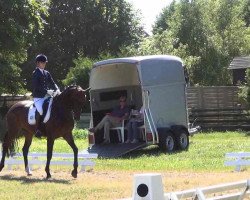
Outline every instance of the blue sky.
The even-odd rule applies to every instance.
[[[142,22],[145,26],[145,30],[149,33],[150,33],[152,29],[151,27],[154,23],[156,19],[156,16],[159,15],[159,14],[165,6],[169,5],[172,1],[173,0],[126,0],[129,2],[133,4],[135,9],[140,9],[142,14]]]

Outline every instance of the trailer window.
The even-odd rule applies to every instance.
[[[126,96],[127,98],[127,91],[125,90],[120,90],[118,91],[114,91],[104,92],[100,93],[100,101],[106,101],[115,100],[119,99],[120,96]]]

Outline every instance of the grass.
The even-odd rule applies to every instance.
[[[207,133],[199,134],[191,138],[190,139],[190,146],[188,151],[177,152],[170,154],[166,154],[159,151],[158,147],[149,147],[145,149],[134,152],[122,158],[118,159],[109,159],[99,160],[97,166],[101,166],[102,169],[113,170],[119,169],[120,170],[156,170],[199,171],[220,171],[231,170],[231,167],[224,167],[224,159],[225,153],[230,152],[237,152],[241,151],[250,152],[250,137],[246,133],[238,132],[216,132],[212,133]]]
[[[131,153],[119,159],[96,159],[96,165],[93,172],[80,173],[78,179],[73,179],[70,175],[71,167],[64,167],[60,166],[51,168],[52,174],[52,179],[46,181],[45,176],[44,168],[35,170],[33,176],[27,177],[22,167],[18,170],[9,171],[6,169],[0,173],[0,199],[10,200],[13,199],[86,199],[90,200],[107,199],[118,199],[131,196],[132,190],[132,179],[133,173],[158,172],[162,174],[164,187],[164,191],[172,191],[216,184],[223,182],[230,182],[242,180],[248,178],[250,174],[248,170],[238,173],[232,172],[233,168],[224,166],[224,155],[228,152],[237,152],[241,151],[250,152],[250,135],[245,132],[212,132],[208,133],[201,133],[190,138],[190,146],[188,151],[179,152],[168,154],[159,151],[158,147],[152,146]],[[74,133],[77,135],[76,143],[80,151],[87,148],[86,131],[78,130]],[[34,139],[30,151],[33,152],[46,152],[46,139],[40,140]],[[55,141],[54,152],[73,152],[64,140],[59,139]],[[24,142],[22,138],[19,143],[20,150]]]
[[[250,135],[246,132],[210,132],[206,133],[201,133],[190,138],[190,146],[188,151],[177,152],[169,154],[160,151],[158,146],[150,146],[146,148],[132,152],[131,153],[120,158],[112,159],[97,159],[95,170],[121,170],[125,171],[144,170],[171,170],[180,171],[184,170],[193,171],[220,171],[231,170],[231,168],[224,166],[225,153],[230,152],[238,152],[242,151],[246,152],[250,152]],[[86,136],[86,132],[82,133],[83,131],[76,130],[77,139],[75,141],[80,151],[88,147]],[[35,139],[30,149],[31,152],[46,152],[46,139],[41,140]],[[68,145],[62,138],[55,141],[54,152],[72,152],[71,148]],[[22,140],[19,144],[23,144]]]

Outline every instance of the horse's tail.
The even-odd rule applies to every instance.
[[[19,138],[14,138],[10,137],[9,133],[7,130],[6,133],[2,142],[2,150],[5,150],[7,154],[7,158],[8,157],[13,154],[16,150],[18,146],[18,141],[17,139]]]

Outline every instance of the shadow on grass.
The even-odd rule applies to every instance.
[[[163,154],[170,155],[177,155],[177,154],[185,152],[183,149],[183,151],[177,150],[173,152],[165,152],[160,149],[157,145],[151,145],[153,146],[145,147],[145,148],[132,151],[122,156],[121,158],[136,158],[144,156],[158,156]],[[190,146],[191,144],[193,142],[190,142]],[[187,149],[186,151],[188,151]]]
[[[248,137],[250,137],[250,131],[246,132],[245,131],[245,136]]]
[[[46,183],[52,182],[50,183],[66,184],[70,184],[70,180],[52,179],[54,178],[49,179],[43,178],[45,179],[33,178],[25,176],[18,177],[11,175],[3,175],[5,176],[0,176],[1,181],[2,180],[13,181],[19,181],[23,183],[24,184],[30,184],[43,182]]]

